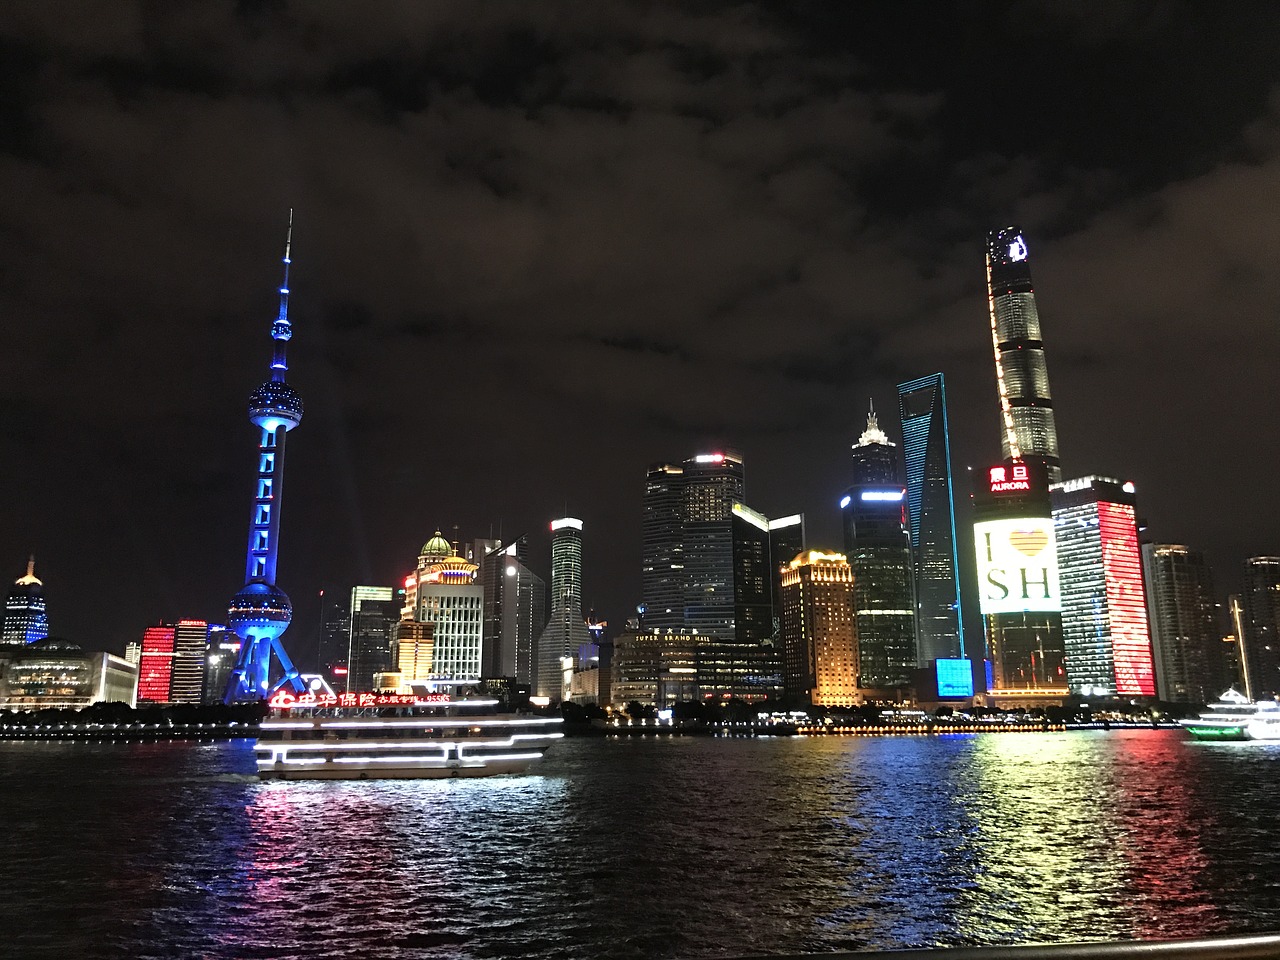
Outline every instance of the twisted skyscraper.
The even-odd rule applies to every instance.
[[[1040,326],[1029,265],[1028,249],[1019,227],[1008,226],[989,233],[986,257],[990,321],[1002,422],[1002,444],[1004,459],[1037,459],[1045,464],[1050,482],[1061,480],[1057,434]]]
[[[288,316],[289,276],[292,218],[291,212],[283,262],[283,282],[279,290],[279,313],[270,330],[274,345],[270,379],[251,392],[249,403],[250,421],[259,428],[258,469],[250,526],[244,587],[230,601],[227,625],[242,639],[239,659],[231,677],[225,699],[229,702],[264,698],[275,688],[287,685],[300,693],[303,685],[279,638],[292,620],[292,607],[288,596],[276,586],[276,577],[286,434],[300,423],[304,408],[298,393],[285,382],[287,344],[293,334]],[[273,651],[284,673],[273,688],[270,677]]]

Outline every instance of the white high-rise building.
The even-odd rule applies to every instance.
[[[551,522],[552,542],[552,593],[550,618],[537,643],[536,659],[535,694],[555,699],[565,699],[569,696],[574,663],[579,647],[590,642],[582,607],[582,521],[575,518],[561,518]]]

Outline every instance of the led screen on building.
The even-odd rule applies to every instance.
[[[984,615],[1027,611],[1056,612],[1061,610],[1055,537],[1052,518],[1045,517],[990,520],[974,524],[979,586],[980,610]]]
[[[1121,696],[1155,696],[1155,684],[1138,534],[1132,505],[1106,502],[1098,502],[1098,516],[1110,627],[1116,691]]]
[[[944,658],[935,660],[936,678],[939,699],[972,697],[974,693],[972,661],[962,658]]]

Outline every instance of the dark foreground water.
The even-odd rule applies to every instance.
[[[1171,937],[1280,928],[1280,806],[1276,801],[1280,746],[1188,743],[1176,730],[902,738],[569,740],[554,747],[537,776],[450,781],[260,784],[247,743],[118,745],[18,743],[0,744],[0,794],[5,863],[0,884],[0,954],[9,957],[696,957],[941,945]]]

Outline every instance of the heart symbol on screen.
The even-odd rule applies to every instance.
[[[1048,534],[1043,530],[1017,530],[1010,532],[1008,539],[1011,546],[1027,557],[1034,557],[1041,553],[1047,546],[1049,542]]]

